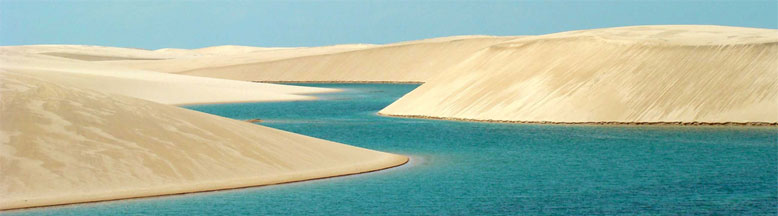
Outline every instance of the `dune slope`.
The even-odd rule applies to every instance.
[[[407,157],[364,149],[291,133],[176,107],[119,95],[103,93],[71,85],[47,82],[25,73],[0,72],[0,119],[0,209],[8,209],[96,201],[254,186],[365,172],[400,165],[407,161]]]
[[[232,102],[305,100],[316,98],[305,94],[333,92],[338,90],[320,88],[279,85],[179,75],[131,68],[119,65],[106,64],[93,59],[124,58],[122,62],[147,61],[145,60],[126,60],[141,58],[171,58],[175,55],[160,55],[147,50],[119,48],[65,45],[46,45],[44,46],[30,46],[0,47],[0,68],[20,73],[26,73],[51,82],[69,84],[109,93],[119,94],[169,104],[217,103]],[[51,53],[66,53],[68,57],[52,56]],[[87,56],[87,60],[81,59]]]
[[[343,52],[368,48],[375,45],[363,44],[347,44],[340,45],[317,47],[297,47],[275,48],[248,47],[236,46],[224,46],[212,47],[190,50],[174,50],[170,49],[156,50],[153,53],[157,55],[169,56],[169,59],[159,60],[112,61],[103,63],[131,68],[170,73],[177,73],[185,71],[211,67],[217,67],[262,62],[306,56],[321,55]]]
[[[638,26],[568,32],[522,38],[489,47],[482,50],[403,97],[379,112],[384,115],[494,121],[578,123],[587,122],[617,122],[624,123],[649,122],[778,122],[778,30],[714,26]]]
[[[449,67],[465,59],[474,52],[494,44],[517,38],[513,37],[463,36],[431,39],[385,45],[343,52],[278,59],[269,61],[213,67],[206,67],[180,72],[182,74],[250,81],[353,81],[360,82],[379,81],[402,82],[422,82],[433,76],[445,71]]]

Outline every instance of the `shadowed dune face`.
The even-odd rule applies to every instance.
[[[159,195],[262,185],[364,172],[398,165],[408,161],[406,157],[364,149],[290,133],[261,126],[134,98],[97,92],[77,87],[43,81],[23,73],[0,72],[0,119],[0,195],[0,209],[7,209]]]
[[[416,116],[480,120],[542,122],[778,122],[778,31],[772,30],[707,26],[646,26],[571,32],[523,38],[484,49],[445,73],[434,78],[381,111],[384,115]]]

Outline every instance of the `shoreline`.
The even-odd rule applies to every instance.
[[[340,174],[328,176],[323,176],[314,178],[300,179],[287,181],[283,181],[255,185],[231,187],[227,187],[216,189],[209,189],[192,191],[168,193],[168,194],[145,195],[122,198],[106,199],[95,200],[64,203],[34,206],[13,208],[0,209],[0,213],[7,213],[15,211],[20,211],[36,209],[40,208],[57,207],[63,206],[96,203],[117,201],[137,199],[151,198],[169,196],[175,196],[200,193],[235,190],[251,188],[294,183],[311,181],[327,179],[362,174],[371,173],[401,167],[410,163],[410,156],[395,154],[393,155],[401,156],[405,158],[402,162],[397,163],[377,169]]]
[[[320,94],[335,93],[344,91],[340,89],[334,89],[338,91],[326,92],[314,93],[309,95],[305,94],[305,95],[301,94],[300,96],[305,96],[310,98],[289,99],[267,100],[258,100],[236,101],[226,101],[206,102],[184,103],[168,104],[166,105],[177,106],[175,107],[188,106],[206,105],[223,104],[233,104],[252,103],[256,103],[267,102],[271,103],[276,102],[286,102],[303,101],[307,101],[320,100],[320,98],[312,95]]]
[[[208,131],[212,127],[225,128],[244,135],[249,143],[256,141],[257,136],[268,136],[280,138],[286,141],[283,145],[310,145],[311,150],[340,150],[338,154],[353,153],[354,158],[363,158],[363,160],[347,159],[335,159],[331,162],[297,169],[274,171],[268,173],[260,172],[255,174],[215,176],[205,175],[194,180],[183,179],[178,182],[150,182],[107,189],[91,190],[84,190],[73,193],[54,193],[33,195],[18,193],[0,200],[0,213],[19,210],[112,201],[177,195],[248,188],[315,180],[367,173],[393,168],[406,164],[411,160],[407,156],[377,151],[319,139],[272,128],[257,130],[259,126],[236,119],[230,119],[166,104],[161,104],[141,99],[103,94],[89,90],[82,90],[90,98],[79,95],[84,100],[72,100],[98,107],[103,104],[98,98],[111,97],[126,104],[130,108],[141,107],[148,109],[147,116],[163,115],[192,124],[199,123],[214,123],[210,126],[196,127],[199,131]],[[26,80],[24,76],[20,76],[19,80],[8,78],[9,82],[31,83],[32,88],[49,84],[48,82],[35,80]],[[159,118],[143,118],[125,109],[112,109],[122,115],[112,115],[113,116],[136,118],[155,121]],[[39,96],[39,91],[27,91],[28,95],[20,93],[16,95],[10,94],[11,99],[15,96],[22,97],[38,96],[42,98],[53,98],[46,95]],[[74,87],[49,85],[49,88],[65,92],[81,90]],[[3,112],[13,113],[14,107],[4,108]],[[78,184],[89,185],[88,180]],[[77,107],[66,111],[79,111]],[[241,145],[234,148],[242,148],[250,145]],[[268,142],[272,148],[277,143]],[[343,91],[333,88],[330,92]],[[314,99],[318,97],[309,96],[305,99]],[[376,155],[373,157],[363,157],[363,155]],[[69,113],[61,111],[61,116]],[[235,139],[233,135],[224,137]],[[256,170],[249,166],[246,170]],[[171,121],[158,121],[164,124]],[[256,134],[250,137],[245,133]],[[175,127],[180,128],[189,129],[189,127]],[[298,152],[291,155],[304,154]],[[294,159],[289,163],[296,163]],[[105,122],[115,121],[110,119]],[[241,170],[235,168],[229,170]]]
[[[201,102],[185,103],[167,104],[170,105],[179,107],[186,106],[208,105],[223,104],[239,104],[246,103],[277,102],[284,102],[305,101],[309,101],[320,100],[321,98],[315,95],[326,94],[342,92],[344,91],[343,89],[333,88],[326,88],[329,90],[324,91],[306,94],[294,94],[292,95],[303,96],[307,98],[278,99],[264,100],[249,100],[229,101]],[[271,84],[285,84],[283,83],[268,83]],[[250,81],[256,83],[261,83],[259,82]]]
[[[250,82],[261,83],[283,84],[298,83],[323,84],[423,84],[426,82],[418,81],[335,81],[337,80],[331,81],[300,81],[282,80],[277,81],[252,81]]]
[[[601,126],[605,125],[638,126],[742,126],[749,127],[747,126],[756,127],[778,127],[778,122],[565,122],[543,121],[528,121],[506,120],[487,120],[463,118],[447,117],[439,117],[419,115],[403,115],[387,114],[378,112],[377,115],[387,117],[424,119],[469,122],[496,123],[519,124],[548,125],[582,125]]]
[[[227,104],[234,104],[251,103],[270,102],[268,103],[279,102],[287,102],[302,101],[306,101],[319,100],[319,98],[318,97],[314,97],[309,99],[307,98],[303,99],[277,100],[271,100],[249,101],[230,101],[208,102],[203,102],[189,103],[171,104],[167,104],[169,105],[179,107],[189,106],[206,105]]]

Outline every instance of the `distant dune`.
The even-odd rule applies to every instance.
[[[310,94],[338,91],[331,89],[257,83],[163,73],[123,64],[129,62],[146,62],[210,58],[215,59],[248,53],[285,50],[273,48],[220,47],[196,50],[175,50],[153,51],[137,49],[71,45],[0,46],[0,206],[0,210],[9,209],[215,190],[290,182],[365,172],[397,166],[406,162],[407,157],[364,149],[281,131],[253,124],[157,103],[174,104],[301,100],[316,99]],[[168,64],[167,68],[186,68],[189,64]]]
[[[682,123],[686,124],[707,123],[778,124],[778,30],[715,26],[635,26],[575,31],[536,36],[499,37],[487,36],[455,36],[381,45],[359,44],[318,47],[269,48],[237,46],[221,46],[196,49],[162,49],[156,50],[74,45],[44,45],[0,47],[0,115],[0,209],[5,209],[202,191],[286,182],[364,172],[395,166],[405,162],[407,157],[366,150],[162,104],[175,104],[302,100],[315,99],[309,94],[338,91],[330,89],[247,82],[253,81],[424,82],[421,86],[379,112],[383,115],[463,120],[541,123],[608,123],[621,124]]]
[[[108,62],[159,61],[163,60],[136,60],[151,58],[167,59],[174,58],[187,58],[196,54],[189,53],[161,54],[146,50],[135,49],[68,45],[44,45],[36,46],[0,47],[0,68],[7,71],[32,75],[51,82],[74,85],[104,92],[124,95],[169,104],[217,103],[232,102],[308,100],[316,98],[308,94],[338,91],[333,89],[267,84],[189,76],[180,75],[150,71],[113,64]]]
[[[182,74],[250,81],[356,81],[360,82],[371,81],[420,82],[445,71],[450,67],[466,59],[476,51],[498,43],[517,38],[518,37],[466,36],[439,38],[369,47],[361,49],[326,54],[312,55],[242,64],[213,67],[206,67],[180,72]]]
[[[474,54],[454,67],[429,80],[421,86],[379,112],[384,115],[470,120],[558,123],[610,122],[621,123],[656,122],[763,122],[778,123],[778,30],[714,26],[638,26],[578,31],[522,38],[491,46]]]
[[[42,81],[32,74],[0,72],[0,116],[3,120],[0,129],[0,209],[8,209],[193,192],[272,184],[365,172],[400,165],[407,161],[406,157],[359,148],[295,134],[240,121],[114,94],[107,94],[76,86]]]
[[[385,115],[465,120],[552,123],[690,123],[694,122],[717,123],[778,123],[778,59],[778,30],[717,26],[676,25],[672,26],[638,26],[565,32],[547,35],[515,37],[463,36],[429,39],[299,56],[290,55],[274,59],[254,59],[240,64],[202,67],[175,73],[200,76],[252,81],[418,82],[427,83],[380,112]]]
[[[314,55],[322,55],[362,49],[376,46],[368,44],[346,44],[344,45],[339,45],[319,47],[299,47],[277,48],[246,47],[240,46],[224,46],[212,47],[190,50],[178,50],[164,49],[154,51],[153,55],[164,55],[169,56],[169,59],[152,61],[118,61],[106,62],[105,64],[117,65],[132,68],[162,72],[175,73],[206,68],[228,66],[270,61]]]
[[[466,120],[553,123],[718,122],[778,122],[778,59],[778,30],[717,26],[678,25],[674,26],[640,26],[574,31],[538,36],[503,37],[483,36],[460,36],[428,39],[383,45],[344,45],[302,48],[269,48],[234,46],[221,46],[190,50],[174,49],[148,50],[87,46],[66,46],[60,45],[26,46],[24,52],[54,58],[53,54],[73,58],[85,55],[117,59],[93,62],[89,65],[135,71],[158,72],[248,81],[399,82],[426,82],[422,86],[380,112],[385,115]],[[289,90],[276,96],[303,100],[311,89]],[[161,102],[168,102],[180,93],[172,92],[163,98],[146,98]],[[108,92],[121,93],[138,83],[115,86],[122,89]],[[198,100],[186,99],[196,103],[217,98]],[[158,74],[159,80],[174,80]],[[18,51],[21,47],[12,47],[5,50]]]
[[[95,55],[83,54],[69,53],[51,52],[46,53],[41,53],[41,54],[60,57],[75,59],[79,60],[92,61],[105,61],[128,60],[165,60],[160,58],[142,58],[126,57],[106,55]]]

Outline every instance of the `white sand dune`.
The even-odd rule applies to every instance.
[[[162,72],[174,73],[203,68],[227,66],[260,62],[314,55],[321,55],[362,49],[375,46],[367,44],[346,44],[344,45],[339,45],[319,47],[300,47],[278,48],[245,47],[239,46],[224,46],[212,47],[190,50],[176,50],[166,49],[153,51],[157,54],[167,55],[168,59],[163,60],[133,61],[118,61],[104,62],[104,64],[116,65],[131,68]]]
[[[476,53],[452,68],[448,69],[381,111],[383,115],[473,120],[558,123],[613,122],[631,123],[642,122],[765,122],[778,123],[778,30],[715,26],[637,26],[577,31],[522,38],[491,46]]]
[[[116,65],[106,64],[101,61],[94,61],[79,59],[88,56],[87,58],[104,58],[108,56],[119,58],[175,58],[177,55],[161,55],[148,50],[86,46],[47,45],[42,46],[0,47],[0,68],[21,73],[30,74],[55,83],[64,83],[110,93],[118,94],[145,99],[161,103],[171,104],[216,103],[233,102],[307,100],[316,98],[307,94],[338,91],[333,89],[268,84],[188,76],[142,70]],[[54,56],[50,53],[68,53],[69,57]]]
[[[431,39],[383,45],[340,45],[323,47],[277,48],[222,46],[190,50],[182,49],[149,50],[75,45],[48,45],[0,47],[0,100],[0,209],[4,209],[193,192],[278,183],[364,172],[398,165],[407,161],[406,157],[363,149],[294,134],[162,104],[179,104],[314,99],[307,94],[337,91],[330,89],[255,83],[244,81],[357,81],[426,82],[421,86],[379,112],[385,115],[468,120],[554,123],[604,123],[699,122],[778,123],[778,30],[714,26],[636,26],[566,32],[548,35],[515,37],[463,36]]]
[[[266,101],[305,100],[316,98],[307,94],[339,91],[330,89],[257,83],[155,72],[115,63],[120,62],[161,61],[140,59],[185,59],[214,58],[283,49],[221,47],[180,51],[171,50],[153,51],[136,49],[69,45],[0,47],[0,210],[215,190],[290,182],[365,172],[396,166],[407,162],[407,157],[359,148],[299,135],[239,121],[156,103],[175,104]]]
[[[320,47],[272,47],[268,48],[262,47],[234,46],[219,46],[196,49],[182,49],[168,48],[155,50],[79,45],[36,45],[0,47],[0,54],[38,58],[45,58],[50,61],[76,60],[70,62],[94,61],[92,65],[100,65],[114,68],[137,69],[149,71],[173,73],[207,67],[214,67],[268,61],[312,55],[320,55],[368,48],[376,45],[367,44],[346,44]]]
[[[448,68],[467,58],[476,51],[498,43],[517,38],[518,37],[466,36],[439,38],[369,47],[350,51],[267,60],[261,62],[213,67],[206,67],[180,72],[182,74],[250,81],[354,81],[358,82],[375,81],[404,82],[421,82],[444,71]]]
[[[0,209],[8,209],[193,192],[272,184],[365,172],[400,165],[407,161],[406,157],[359,148],[295,134],[235,120],[115,94],[108,94],[67,84],[49,82],[36,78],[39,74],[0,72],[0,119]]]

